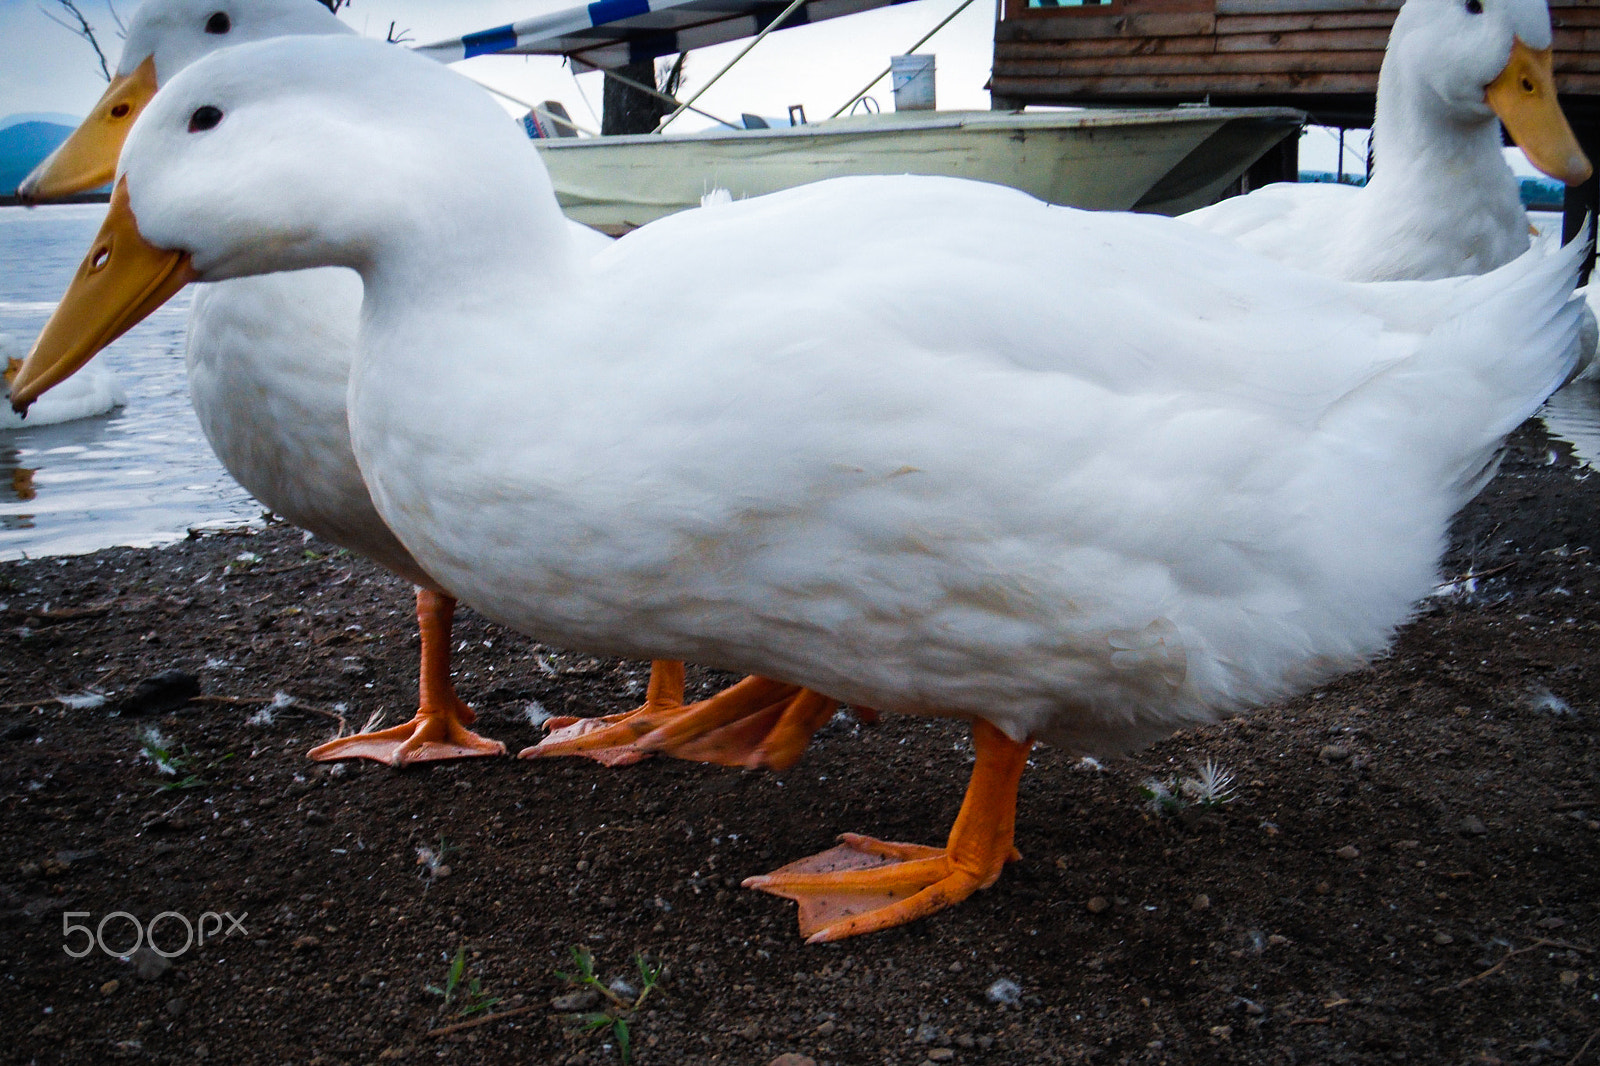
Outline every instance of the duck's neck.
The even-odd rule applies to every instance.
[[[1491,114],[1464,114],[1449,107],[1415,67],[1391,52],[1382,69],[1373,132],[1374,170],[1363,196],[1359,232],[1351,238],[1362,246],[1351,250],[1352,263],[1359,258],[1371,269],[1363,280],[1390,277],[1432,278],[1487,271],[1508,261],[1527,248],[1526,222],[1515,179],[1502,156],[1499,121]],[[1400,249],[1413,249],[1419,261],[1399,263]]]
[[[1387,195],[1426,188],[1436,189],[1446,197],[1458,193],[1475,199],[1484,194],[1477,182],[1486,175],[1500,176],[1510,173],[1502,154],[1499,122],[1490,112],[1483,115],[1452,114],[1424,82],[1419,73],[1400,64],[1386,64],[1380,79],[1380,104],[1375,115],[1373,131],[1374,167],[1372,186]]]
[[[531,178],[526,170],[517,181],[496,181],[486,173],[470,184],[457,180],[447,196],[424,188],[411,197],[386,197],[390,212],[381,220],[369,220],[370,245],[355,266],[365,286],[357,357],[350,378],[349,406],[353,432],[366,425],[369,439],[395,431],[418,432],[438,428],[438,398],[427,384],[468,380],[473,388],[496,391],[492,381],[509,355],[526,364],[539,356],[538,324],[568,306],[580,268],[567,220],[560,213],[542,167],[535,161]],[[356,431],[357,455],[361,456],[362,434]]]
[[[550,197],[521,198],[486,196],[444,216],[431,215],[419,206],[408,207],[405,218],[388,220],[365,263],[357,267],[366,287],[364,324],[375,330],[403,329],[420,317],[472,315],[482,308],[494,308],[501,318],[512,308],[524,308],[555,299],[569,285],[577,264],[568,224]]]

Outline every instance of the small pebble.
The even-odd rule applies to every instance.
[[[109,996],[115,993],[120,986],[119,980],[111,980],[104,983],[99,990],[103,996]]]
[[[817,1066],[816,1061],[810,1057],[796,1052],[788,1052],[777,1056],[767,1066]]]
[[[1007,978],[999,978],[986,989],[985,996],[990,1003],[1014,1006],[1020,1003],[1022,992],[1021,986],[1014,980]]]
[[[600,998],[599,993],[591,989],[583,989],[555,997],[551,1001],[551,1009],[560,1012],[579,1012],[590,1009],[598,1005]]]
[[[119,701],[118,710],[127,716],[162,713],[188,704],[188,700],[201,694],[200,680],[194,675],[178,669],[169,669],[141,680]]]
[[[815,1033],[818,1037],[825,1038],[832,1036],[837,1031],[837,1026],[835,1022],[831,1020],[826,1020],[816,1028]]]
[[[1198,912],[1203,912],[1209,910],[1211,906],[1211,900],[1207,894],[1202,893],[1196,895],[1191,902],[1191,910]]]
[[[187,1003],[183,998],[175,998],[168,1000],[165,1006],[166,1013],[171,1017],[176,1018],[180,1017],[187,1011]]]
[[[928,1061],[938,1063],[949,1062],[955,1058],[955,1052],[949,1048],[936,1048],[929,1050],[926,1057]]]
[[[1487,834],[1488,830],[1484,822],[1478,817],[1469,815],[1460,820],[1458,830],[1462,835],[1473,836],[1482,836]]]
[[[1580,971],[1568,970],[1561,972],[1559,978],[1561,985],[1568,987],[1572,987],[1577,985],[1581,976]]]
[[[1447,945],[1454,942],[1453,936],[1447,933],[1439,932],[1433,938],[1433,942],[1437,945]]]
[[[1086,905],[1090,913],[1097,914],[1101,913],[1109,909],[1110,905],[1109,901],[1104,897],[1100,896],[1096,896],[1089,899]]]
[[[136,976],[145,981],[154,981],[163,976],[172,966],[172,961],[152,949],[146,944],[140,947],[129,960],[134,964]]]
[[[1320,749],[1319,756],[1324,762],[1339,762],[1349,758],[1349,750],[1339,745],[1330,744],[1324,746]]]
[[[1349,861],[1353,860],[1359,857],[1361,853],[1359,849],[1353,845],[1346,845],[1335,852],[1336,857],[1342,860]]]

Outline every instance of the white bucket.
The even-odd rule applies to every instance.
[[[935,56],[931,54],[891,56],[891,73],[896,111],[935,109]]]

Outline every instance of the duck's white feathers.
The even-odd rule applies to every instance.
[[[338,261],[361,268],[368,298],[349,400],[354,450],[380,513],[429,574],[490,617],[557,643],[631,655],[682,658],[778,678],[882,710],[983,716],[1009,732],[1102,751],[1292,690],[1376,654],[1432,584],[1447,522],[1491,461],[1498,437],[1568,369],[1579,304],[1566,302],[1577,252],[1525,258],[1484,279],[1361,287],[1300,275],[1180,223],[1049,207],[1008,189],[934,178],[861,178],[825,183],[646,226],[586,263],[569,251],[543,170],[518,155],[496,107],[424,61],[380,47],[326,39],[251,46],[193,67],[144,115],[124,157],[134,213],[155,244],[192,248],[196,267],[222,275]],[[294,128],[309,160],[251,149],[261,131]],[[332,194],[347,170],[366,178],[370,201],[346,206]],[[182,132],[200,102],[229,115],[202,138]],[[383,151],[358,153],[366,129]]]
[[[1522,339],[1527,297],[1488,285],[1357,288],[1294,277],[1156,219],[1114,219],[1046,207],[1012,191],[933,179],[859,179],[723,207],[720,225],[692,219],[642,229],[598,262],[608,294],[579,297],[570,317],[541,331],[536,373],[462,388],[493,399],[463,422],[444,430],[454,446],[434,456],[388,421],[405,401],[383,388],[367,397],[369,464],[384,508],[419,518],[403,534],[453,592],[509,624],[581,647],[677,657],[773,675],[885,710],[982,714],[1008,730],[1096,751],[1142,741],[1190,720],[1287,692],[1374,655],[1433,583],[1447,518],[1468,498],[1502,434],[1566,372],[1564,341],[1546,336],[1513,405],[1497,397],[1499,343]],[[1418,404],[1438,404],[1475,429],[1471,446],[1422,414],[1417,431],[1404,426]],[[694,280],[690,290],[658,284],[668,261]],[[1541,327],[1566,331],[1573,317],[1542,309]],[[437,520],[450,512],[484,516],[467,526]],[[1471,318],[1430,337],[1450,313]]]
[[[197,287],[190,317],[186,359],[191,398],[202,429],[219,460],[250,494],[292,523],[377,562],[414,584],[435,587],[382,521],[372,503],[351,449],[345,399],[361,304],[361,281],[351,270],[323,269],[268,275]]]

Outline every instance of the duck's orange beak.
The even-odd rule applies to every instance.
[[[1535,50],[1516,38],[1506,67],[1485,90],[1485,100],[1502,122],[1510,136],[1532,164],[1546,174],[1570,186],[1580,184],[1591,176],[1594,168],[1580,147],[1559,105],[1554,81],[1552,49]]]
[[[156,249],[139,234],[123,178],[114,189],[109,212],[85,260],[81,264],[63,298],[11,382],[11,405],[19,414],[48,389],[71,376],[101,350],[164,303],[195,277],[188,252]]]
[[[17,196],[25,203],[49,201],[100,187],[112,181],[123,144],[133,123],[157,90],[154,58],[146,58],[132,73],[113,79],[88,117],[57,149],[34,169],[18,187]]]

